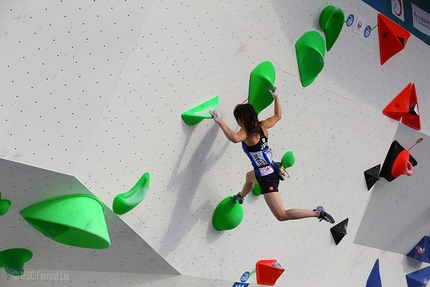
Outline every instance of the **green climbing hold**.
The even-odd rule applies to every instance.
[[[218,102],[218,96],[215,96],[215,97],[205,102],[200,105],[193,108],[185,112],[181,115],[182,119],[186,124],[191,126],[199,123],[204,119],[208,119],[212,118],[212,116],[209,111],[212,110],[218,110],[219,103]]]
[[[11,201],[7,199],[2,199],[1,196],[1,191],[0,193],[0,216],[1,216],[5,215],[8,211],[10,207],[11,203]]]
[[[324,66],[325,47],[325,43],[323,38],[318,32],[314,31],[307,31],[303,36],[299,38],[295,45],[297,62],[300,76],[300,80],[303,87],[307,87],[315,80],[318,75],[322,70]]]
[[[253,190],[252,188],[252,193],[254,196],[258,196],[261,195],[261,188],[259,184],[255,184]]]
[[[147,172],[145,172],[133,187],[128,191],[124,193],[119,194],[114,198],[113,205],[113,211],[117,214],[123,214],[129,211],[135,207],[143,200],[147,193],[149,187],[150,179],[150,174]]]
[[[7,274],[14,276],[20,276],[24,274],[24,264],[30,260],[33,256],[33,254],[30,250],[21,248],[14,248],[12,249],[4,250],[0,252],[0,267],[4,268]]]
[[[233,199],[233,196],[228,196],[219,203],[215,209],[213,215],[212,220],[212,224],[214,228],[218,231],[230,230],[236,228],[242,221],[244,213],[241,205],[237,201]]]
[[[284,168],[288,168],[294,165],[295,161],[295,159],[294,155],[291,151],[287,151],[283,156],[281,160],[282,165]]]
[[[320,15],[319,24],[325,35],[326,41],[326,45],[327,51],[331,51],[330,50],[339,36],[345,22],[345,16],[343,11],[339,8],[329,5],[324,8]]]
[[[98,199],[92,195],[80,194],[70,194],[52,198],[38,202],[26,208],[20,212],[21,216],[34,228],[49,238],[57,242],[71,246],[96,249],[102,249],[110,247],[110,239],[104,216],[104,204]]]
[[[272,63],[268,61],[264,61],[257,66],[251,73],[249,83],[248,103],[252,105],[257,113],[258,114],[272,103],[274,99],[269,90],[274,91],[275,87],[274,86],[276,76],[276,72],[274,67]]]

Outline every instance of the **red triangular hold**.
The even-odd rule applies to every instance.
[[[390,58],[399,52],[405,47],[408,40],[410,36],[410,33],[402,27],[397,24],[382,14],[379,13],[377,18],[378,20],[378,33],[379,37],[380,57],[381,66]]]
[[[404,88],[384,109],[383,112],[384,115],[398,121],[409,112],[410,103],[411,99],[411,84],[410,84]]]
[[[402,123],[409,127],[414,129],[419,130],[421,129],[420,118],[418,103],[416,90],[414,85],[415,84],[411,83],[405,88],[409,88],[410,94],[409,109],[408,113],[403,116],[402,119]]]
[[[272,259],[270,260],[259,260],[256,265],[257,284],[267,285],[271,286],[275,285],[277,280],[285,270],[278,262],[277,264],[277,260]]]

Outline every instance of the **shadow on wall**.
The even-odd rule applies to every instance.
[[[416,218],[408,218],[408,222],[403,222],[403,224],[399,226],[397,233],[400,235],[396,237],[390,237],[390,239],[385,243],[384,250],[388,250],[393,247],[397,247],[397,244],[402,241],[402,239],[411,243],[405,248],[400,248],[399,253],[403,254],[407,254],[414,246],[414,241],[418,242],[423,236],[428,234],[428,229],[424,227],[428,226],[427,221],[430,216],[430,207],[426,208],[428,209],[423,210],[418,214],[416,214]]]
[[[416,172],[411,178],[401,177],[392,182],[377,182],[373,190],[371,197],[360,225],[354,243],[391,252],[402,254],[406,254],[424,234],[429,225],[430,207],[425,206],[428,199],[421,196],[424,191],[413,187],[414,177],[418,178],[420,172]],[[423,162],[419,161],[419,165]]]
[[[189,156],[189,163],[182,163],[188,144],[192,137],[194,128],[183,124],[184,133],[186,134],[185,144],[175,166],[168,184],[168,189],[175,192],[177,196],[175,205],[173,209],[173,213],[168,226],[159,244],[159,247],[165,246],[169,246],[168,250],[160,248],[159,252],[163,256],[175,251],[185,236],[200,219],[209,225],[214,208],[215,207],[209,205],[209,200],[205,201],[196,210],[191,210],[191,203],[200,185],[202,176],[216,164],[217,160],[221,158],[225,152],[229,143],[227,139],[224,145],[217,154],[208,155],[218,134],[218,126],[215,125],[209,129],[200,141],[200,144],[193,155]],[[198,192],[207,193],[209,188],[204,187]],[[185,166],[186,168],[179,172],[179,166]]]
[[[403,271],[406,273],[410,273],[412,269],[413,271],[420,269],[423,264],[423,262],[421,262],[410,257],[406,256],[405,255],[402,261]]]

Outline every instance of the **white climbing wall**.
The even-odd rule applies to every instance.
[[[96,250],[77,248],[57,243],[49,239],[33,228],[20,216],[19,212],[34,203],[53,197],[79,193],[91,195],[91,192],[74,177],[10,161],[0,160],[0,166],[2,198],[9,198],[12,203],[8,213],[3,218],[2,232],[0,236],[2,243],[2,250],[16,248],[25,248],[32,251],[35,260],[31,260],[26,264],[26,268],[37,270],[48,270],[53,269],[66,272],[79,270],[84,271],[122,272],[156,274],[162,270],[164,274],[178,275],[177,271],[158,254],[128,226],[105,205],[104,209],[105,219],[109,232],[111,245],[108,249]]]
[[[0,250],[17,247],[32,249],[35,257],[25,266],[32,272],[64,272],[70,275],[67,280],[13,279],[0,269],[0,286],[98,286],[109,282],[110,286],[231,286],[247,270],[254,270],[257,260],[275,258],[286,269],[276,286],[364,286],[376,259],[380,258],[380,270],[384,286],[406,286],[405,275],[426,265],[406,259],[405,254],[425,235],[430,235],[428,220],[427,180],[429,158],[430,106],[426,93],[430,88],[428,77],[430,47],[411,35],[405,49],[380,66],[377,28],[366,38],[353,32],[353,27],[344,26],[338,40],[326,55],[324,70],[308,88],[301,88],[294,46],[300,36],[311,29],[321,33],[318,24],[319,13],[327,5],[336,5],[348,15],[363,16],[372,27],[377,24],[377,11],[361,1],[258,1],[189,0],[65,1],[5,0],[0,6],[0,158],[0,193],[13,202],[10,212],[1,218]],[[349,217],[348,233],[337,247],[332,238],[329,224],[312,219],[287,222],[277,222],[262,198],[249,196],[243,205],[246,217],[234,231],[216,232],[211,225],[212,212],[222,199],[239,191],[250,164],[239,144],[229,143],[212,119],[191,127],[181,121],[181,113],[219,95],[220,115],[230,126],[237,127],[231,110],[247,97],[249,74],[256,65],[267,59],[274,64],[277,74],[276,81],[284,113],[281,122],[270,130],[270,144],[279,159],[289,149],[296,155],[296,162],[280,187],[285,207],[313,208],[322,204],[339,222]],[[115,196],[130,189],[145,171],[151,174],[150,189],[143,202],[127,214],[117,216],[110,210],[105,211],[113,247],[102,251],[83,250],[57,244],[30,228],[18,213],[21,209],[42,199],[76,190],[97,195],[109,209]],[[363,171],[383,162],[393,139],[408,149],[420,136],[425,140],[410,151],[418,163],[413,177],[401,177],[390,183],[381,178],[371,191],[367,190]],[[421,131],[414,131],[383,115],[382,110],[410,81],[416,85],[422,125]],[[271,115],[272,106],[262,112],[261,117]],[[256,286],[255,274],[248,281]]]
[[[416,145],[410,150],[410,154],[416,159],[418,163],[414,170],[414,175],[389,182],[385,180],[378,182],[374,192],[372,194],[355,241],[356,243],[384,250],[402,254],[407,254],[421,239],[425,235],[427,235],[430,229],[430,224],[428,219],[430,215],[430,201],[428,197],[428,190],[422,186],[429,186],[430,182],[427,173],[430,168],[430,159],[428,155],[428,145],[424,144],[425,142],[429,142],[430,138],[426,135],[402,125],[400,125],[396,133],[395,139],[406,149],[410,148],[415,144],[417,139],[423,138],[423,143]],[[393,192],[393,189],[404,192]],[[420,178],[419,182],[416,181],[415,177]],[[380,220],[374,220],[374,218],[380,218]],[[371,232],[374,230],[378,230],[378,232]]]

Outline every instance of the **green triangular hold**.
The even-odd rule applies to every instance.
[[[147,172],[145,172],[133,187],[128,191],[124,193],[119,194],[114,198],[113,205],[113,211],[117,214],[123,214],[129,211],[135,207],[143,200],[146,195],[149,188],[150,178],[150,174]]]
[[[319,24],[325,35],[327,51],[331,51],[330,50],[339,36],[341,32],[343,26],[345,22],[345,16],[343,11],[339,8],[329,5],[324,8],[320,15]]]
[[[242,206],[232,197],[234,196],[228,196],[218,204],[214,211],[212,219],[212,224],[214,228],[218,231],[230,230],[235,228],[241,223],[244,214]]]
[[[297,62],[300,76],[300,80],[303,87],[307,87],[313,82],[324,67],[325,45],[324,39],[318,32],[314,31],[307,31],[303,36],[299,38],[295,45]]]
[[[204,119],[208,119],[212,118],[212,115],[208,112],[211,110],[218,110],[219,103],[218,102],[218,96],[215,96],[215,97],[205,102],[200,105],[193,108],[183,113],[181,116],[183,120],[186,124],[191,126],[199,123]]]
[[[24,274],[24,264],[30,260],[33,256],[33,254],[30,250],[21,248],[14,248],[12,249],[4,250],[0,252],[0,267],[4,268],[7,274],[14,276],[20,276]]]
[[[274,90],[274,85],[276,76],[276,72],[274,67],[272,63],[268,61],[264,61],[257,66],[251,73],[249,83],[248,103],[253,106],[257,114],[258,114],[272,103],[274,99],[269,90]]]

